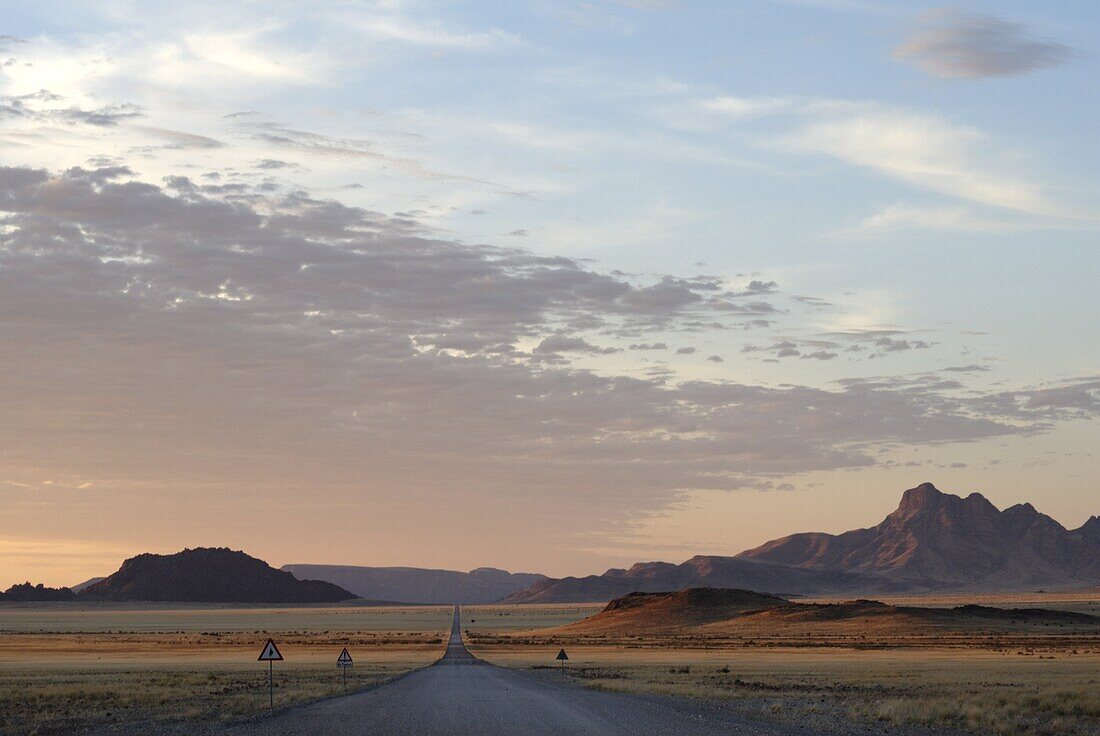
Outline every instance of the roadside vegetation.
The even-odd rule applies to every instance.
[[[9,671],[0,672],[0,734],[69,734],[92,726],[129,725],[151,732],[175,721],[233,721],[269,712],[267,669],[256,666],[250,669],[211,667],[191,669],[112,669]],[[276,667],[274,680],[277,709],[345,693],[342,681],[335,667]],[[347,693],[384,682],[419,663],[394,661],[388,664],[372,663],[356,667],[347,673]]]
[[[255,660],[268,636],[276,640],[285,660],[274,665],[274,693],[276,709],[361,690],[435,661],[442,653],[451,615],[450,607],[246,607],[107,605],[76,609],[46,604],[38,606],[0,606],[0,735],[67,734],[93,727],[108,727],[124,733],[201,733],[201,723],[244,719],[269,712],[267,665]],[[356,661],[347,674],[346,689],[335,659],[346,645]]]
[[[860,631],[833,624],[799,627],[765,625],[737,632],[711,627],[681,635],[659,628],[648,634],[640,631],[601,633],[563,625],[580,619],[575,608],[545,606],[510,620],[494,629],[494,616],[471,610],[465,613],[479,620],[466,624],[470,649],[477,656],[497,664],[526,669],[546,678],[560,678],[554,657],[561,647],[570,655],[565,679],[578,685],[608,691],[718,700],[748,716],[828,732],[885,732],[900,736],[950,733],[1005,736],[1095,736],[1100,733],[1100,635],[1086,628],[1079,632],[1057,625],[1005,626],[997,633],[960,629],[936,635],[926,631],[899,633],[897,627],[864,626]],[[1060,604],[1060,609],[1094,613],[1096,598]],[[515,623],[533,617],[561,628],[524,631]]]

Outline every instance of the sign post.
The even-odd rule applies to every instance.
[[[353,664],[353,660],[346,647],[344,647],[337,660],[337,665],[342,671],[343,688],[346,692],[346,675],[348,668],[352,667]]]
[[[272,639],[268,639],[257,661],[267,661],[269,665],[269,706],[273,711],[273,661],[283,661],[283,657]]]
[[[563,647],[559,652],[556,658],[560,663],[561,667],[561,672],[563,680],[565,675],[565,663],[569,658]]]

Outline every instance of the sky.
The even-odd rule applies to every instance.
[[[788,533],[871,527],[895,507],[902,491],[925,481],[961,495],[979,491],[1000,507],[1028,501],[1072,529],[1096,513],[1100,399],[1100,149],[1096,139],[1099,11],[1093,2],[932,4],[851,0],[427,2],[99,2],[9,2],[0,49],[0,588],[24,580],[61,585],[112,572],[128,555],[227,545],[272,562],[503,568],[557,575],[586,575],[637,561],[735,553]]]

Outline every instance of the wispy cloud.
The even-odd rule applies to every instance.
[[[989,151],[993,145],[988,135],[976,128],[953,123],[939,117],[872,105],[860,109],[828,116],[810,123],[792,137],[792,142],[803,149],[823,153],[848,163],[868,168],[926,189],[983,204],[1044,215],[1056,214],[1056,207],[1046,199],[1038,185],[1021,176],[1003,171],[1003,155]]]
[[[483,51],[501,47],[518,45],[523,42],[519,35],[497,28],[480,31],[457,31],[436,20],[428,20],[396,15],[380,15],[362,19],[358,24],[358,28],[377,39],[441,49],[450,49],[472,51]]]
[[[951,231],[996,234],[1049,228],[1056,229],[1065,227],[1064,223],[1056,221],[1040,221],[1007,217],[995,217],[980,213],[967,206],[945,205],[922,205],[900,202],[889,206],[861,220],[855,227],[844,230],[843,235],[892,235],[902,231]]]
[[[1082,218],[1086,216],[1052,202],[1041,185],[1007,163],[1023,159],[1019,152],[1006,148],[983,130],[939,116],[875,102],[833,99],[741,98],[724,96],[701,99],[699,104],[712,113],[717,113],[733,123],[753,117],[770,116],[781,121],[781,133],[757,132],[760,139],[783,151],[823,154],[852,165],[872,170],[920,188],[983,205],[1050,217]]]

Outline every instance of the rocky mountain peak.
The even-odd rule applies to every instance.
[[[903,495],[897,511],[903,513],[914,513],[939,508],[947,495],[940,491],[931,483],[925,482],[914,488],[906,490]]]

